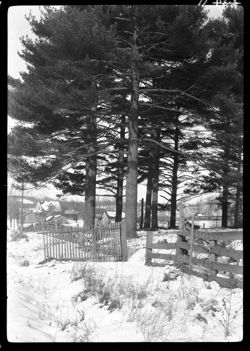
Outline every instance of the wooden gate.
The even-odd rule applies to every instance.
[[[243,244],[243,233],[242,229],[238,230],[196,230],[194,226],[194,215],[190,224],[189,224],[183,212],[182,204],[179,204],[180,216],[180,228],[177,234],[177,242],[166,242],[168,241],[154,243],[153,232],[147,232],[146,253],[146,265],[152,265],[152,259],[172,261],[180,267],[184,272],[201,277],[207,280],[213,280],[222,286],[230,288],[234,287],[243,288],[243,250],[234,249],[232,243],[233,242],[241,241]],[[225,258],[228,258],[227,262],[225,264]]]
[[[126,240],[125,223],[118,223],[104,227],[94,227],[92,226],[80,228],[64,228],[60,230],[53,229],[47,230],[43,230],[44,256],[44,260],[52,259],[82,261],[127,261],[127,251]]]

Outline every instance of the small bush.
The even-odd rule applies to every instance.
[[[88,271],[88,274],[91,269],[91,267],[93,271],[94,269],[94,268],[87,265],[88,264],[85,264],[80,267],[76,267],[78,266],[74,265],[71,271],[70,276],[71,281],[76,281],[81,279],[85,277]]]
[[[156,307],[156,308],[159,307],[163,307],[164,305],[162,302],[157,299],[156,300],[152,302],[151,306]]]
[[[188,300],[187,303],[187,310],[193,310],[196,304],[196,302],[192,299],[190,300]]]
[[[111,296],[111,295],[110,291],[105,291],[99,298],[99,302],[105,305],[106,305],[110,302]]]
[[[17,241],[22,239],[26,239],[28,242],[28,236],[22,232],[18,230],[14,231],[13,231],[10,236],[12,242],[13,241]]]
[[[197,314],[196,314],[195,318],[201,322],[206,323],[204,324],[208,324],[207,319],[204,317],[199,313]]]
[[[83,327],[80,328],[81,332],[77,331],[78,332],[74,332],[73,336],[72,334],[73,340],[73,342],[88,342],[90,341],[90,337],[93,332],[94,332],[96,328],[96,324],[92,321],[89,321],[84,323]]]
[[[109,311],[112,312],[116,309],[121,309],[122,305],[120,300],[119,299],[115,299],[111,301],[108,308]]]
[[[26,267],[30,265],[29,261],[26,259],[20,262],[20,266],[25,266]]]

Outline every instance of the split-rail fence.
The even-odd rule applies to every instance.
[[[157,265],[152,259],[172,261],[186,272],[203,278],[210,281],[213,280],[222,286],[232,288],[243,288],[243,250],[236,250],[231,247],[233,242],[243,240],[243,230],[215,230],[211,231],[194,229],[194,216],[190,224],[184,216],[182,204],[179,207],[180,217],[180,227],[177,233],[177,241],[173,243],[163,242],[154,243],[154,236],[153,232],[147,232],[146,251],[146,265]],[[168,253],[164,253],[164,250],[168,250]],[[225,264],[225,257],[227,262]]]

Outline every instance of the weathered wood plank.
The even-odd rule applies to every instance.
[[[221,271],[229,272],[237,274],[242,274],[243,272],[243,268],[242,266],[226,264],[215,262],[208,262],[210,261],[194,258],[193,259],[193,264],[207,268],[216,270]],[[178,259],[180,261],[185,263],[189,263],[189,261],[188,257],[183,256],[179,256]]]
[[[194,258],[193,257],[192,263],[193,261],[193,264],[207,268],[221,271],[230,272],[237,274],[242,274],[243,272],[243,268],[242,266],[226,264],[214,262],[208,262],[210,261]],[[189,263],[189,258],[188,256],[180,255],[176,255],[157,253],[151,253],[150,256],[151,259],[155,258],[158,259],[171,260],[179,262],[188,263]]]
[[[211,232],[195,230],[194,235],[195,238],[198,238],[206,240],[226,240],[224,241],[231,240],[243,240],[243,231],[233,230],[235,231],[215,231]],[[190,236],[191,234],[191,232],[185,229],[184,229],[182,233],[181,233],[178,235],[185,236]]]
[[[151,261],[152,253],[152,249],[151,249],[153,242],[153,233],[149,231],[147,232],[146,243],[146,250],[145,265],[150,265]]]
[[[120,241],[119,243],[121,247],[121,257],[122,261],[127,261],[128,257],[127,250],[126,230],[126,225],[125,221],[122,221],[120,229],[120,236],[118,235],[116,235],[119,241]],[[118,254],[120,254],[119,251]]]
[[[210,252],[218,255],[219,256],[231,257],[232,258],[236,260],[239,260],[243,258],[243,251],[220,247],[221,246],[215,246],[217,247],[210,248]],[[193,248],[195,252],[200,253],[209,253],[209,249],[207,248],[205,248],[201,245],[197,244],[193,244]],[[181,242],[177,244],[180,246],[178,247],[189,249],[190,245],[189,243]]]
[[[189,271],[184,271],[188,274],[194,275],[203,279],[207,281],[216,281],[221,287],[232,288],[243,288],[243,280],[225,278],[223,277],[215,276],[208,273],[198,272],[194,270],[190,269]]]
[[[150,258],[152,259],[156,258],[154,259],[159,259],[170,260],[177,261],[178,259],[178,255],[164,254],[166,253],[162,254],[164,253],[150,253]]]
[[[168,250],[173,249],[177,249],[175,248],[180,247],[182,246],[175,244],[177,243],[153,243],[151,246],[152,249]]]
[[[47,257],[46,252],[45,239],[45,234],[43,231],[42,236],[43,234],[43,239],[44,253],[44,259],[45,261]]]

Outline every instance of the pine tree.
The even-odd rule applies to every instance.
[[[108,100],[105,92],[110,83],[110,70],[106,68],[102,60],[111,56],[115,46],[115,41],[111,29],[107,31],[104,25],[100,6],[92,7],[82,11],[74,7],[68,6],[60,10],[45,9],[41,20],[30,19],[30,24],[38,39],[32,42],[28,37],[22,41],[24,48],[20,56],[29,64],[29,72],[22,74],[22,82],[10,80],[11,86],[9,108],[9,114],[14,118],[22,121],[34,123],[33,132],[54,143],[55,149],[59,144],[64,152],[64,157],[59,157],[59,148],[55,153],[64,182],[64,186],[70,183],[72,179],[81,177],[85,185],[81,190],[85,190],[86,224],[94,224],[96,169],[97,160],[96,155],[99,150],[108,147],[105,141],[97,148],[98,131],[96,125],[96,120],[106,113]],[[47,168],[48,173],[45,175],[49,178],[55,172],[54,165]],[[76,174],[64,171],[66,167],[71,168],[78,167]],[[85,170],[85,179],[82,170],[83,166]],[[41,178],[44,178],[44,173],[41,172]],[[105,108],[103,104],[104,98],[106,103]]]

